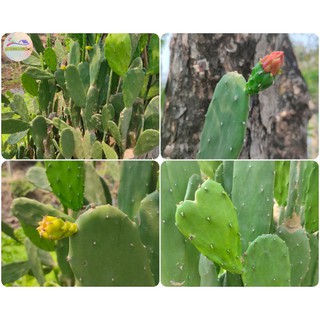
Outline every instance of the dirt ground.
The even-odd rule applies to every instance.
[[[14,199],[11,190],[11,182],[18,179],[24,178],[27,171],[29,167],[33,166],[36,162],[20,161],[5,161],[2,166],[2,183],[1,190],[2,188],[1,197],[1,216],[2,220],[13,228],[17,228],[19,225],[18,219],[11,215],[11,204]],[[39,189],[33,191],[28,193],[27,196],[28,198],[33,199],[45,204],[58,205],[59,203],[55,196],[51,193],[47,191]]]

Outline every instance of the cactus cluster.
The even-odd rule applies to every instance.
[[[111,159],[141,157],[154,157],[158,156],[159,133],[159,40],[156,34],[76,34],[60,35],[52,45],[49,35],[45,48],[37,34],[32,34],[32,40],[37,44],[32,55],[23,62],[26,67],[21,76],[21,84],[25,94],[7,92],[2,98],[4,110],[2,117],[2,156],[8,159],[14,158],[21,159]]]
[[[318,282],[318,186],[314,181],[318,181],[318,166],[316,162],[308,161],[293,161],[289,162],[269,161],[206,161],[192,162],[168,161],[163,165],[161,174],[162,178],[162,280],[164,285],[172,286],[315,286]],[[175,251],[168,247],[174,241]]]
[[[2,283],[8,284],[18,279],[30,271],[41,286],[47,285],[43,255],[47,256],[50,252],[56,254],[57,262],[53,268],[58,280],[54,285],[69,286],[155,286],[159,280],[159,195],[157,184],[158,166],[156,162],[146,161],[140,162],[134,161],[121,163],[116,162],[100,163],[98,167],[107,168],[112,165],[111,170],[118,171],[120,186],[116,194],[110,192],[108,184],[99,174],[93,163],[85,163],[81,161],[49,161],[42,165],[31,167],[25,176],[36,188],[44,188],[57,198],[60,204],[54,207],[24,196],[14,199],[11,210],[13,215],[18,219],[23,230],[28,258],[24,263],[16,262],[2,266]],[[7,228],[7,234],[14,238],[14,233]],[[128,190],[131,196],[128,200]],[[112,203],[119,203],[117,207]]]
[[[237,159],[239,156],[245,141],[246,128],[249,111],[249,101],[250,95],[258,94],[261,91],[268,88],[274,83],[276,76],[280,73],[280,69],[284,61],[284,53],[281,51],[276,51],[266,56],[259,61],[252,70],[252,72],[247,82],[244,77],[236,72],[229,72],[222,77],[215,88],[212,100],[208,108],[204,125],[201,135],[199,151],[197,157],[199,159]]]

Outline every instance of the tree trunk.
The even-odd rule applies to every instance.
[[[176,34],[172,36],[170,47],[170,70],[166,87],[166,98],[162,123],[162,156],[169,158],[195,158],[199,149],[199,141],[207,110],[213,95],[215,86],[224,74],[230,71],[236,71],[248,79],[252,68],[261,58],[273,51],[284,51],[285,57],[285,63],[282,74],[278,76],[273,86],[250,99],[250,108],[245,141],[240,157],[246,159],[254,158],[273,159],[293,159],[307,158],[307,126],[311,113],[309,109],[310,98],[307,91],[307,87],[298,68],[296,59],[289,38],[287,34]]]

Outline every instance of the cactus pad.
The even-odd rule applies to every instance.
[[[254,161],[237,161],[234,163],[233,172],[232,200],[237,210],[243,252],[246,250],[250,242],[260,235],[269,233],[273,214],[273,198],[274,176],[274,162],[270,161],[266,162]]]
[[[87,211],[77,219],[78,232],[70,238],[69,262],[77,280],[78,286],[153,286],[154,282],[147,256],[146,250],[140,240],[138,231],[135,224],[123,213],[118,209],[109,205],[105,205]]]
[[[307,273],[310,260],[310,250],[309,239],[306,233],[302,228],[298,230],[293,232],[283,226],[282,226],[276,231],[279,237],[284,240],[289,250],[289,254],[291,266],[291,286],[299,286]]]
[[[242,276],[244,286],[290,286],[290,268],[289,251],[284,241],[276,235],[261,235],[252,242],[248,248],[244,256],[244,266]]]
[[[177,207],[176,216],[176,223],[178,228],[195,246],[198,250],[208,258],[230,272],[237,273],[241,273],[242,267],[240,258],[241,252],[241,245],[238,227],[237,215],[233,205],[230,199],[220,184],[212,180],[207,180],[195,194],[195,201],[185,201]]]
[[[56,195],[64,206],[71,209],[76,210],[81,210],[83,203],[84,177],[84,163],[79,161],[49,161],[45,162],[46,168],[46,173],[51,186],[52,190]]]
[[[215,88],[214,95],[210,104],[208,110],[200,141],[200,151],[197,158],[202,159],[234,159],[238,158],[242,148],[245,135],[246,125],[249,109],[249,96],[244,92],[246,82],[242,75],[235,72],[230,72],[223,76]]]

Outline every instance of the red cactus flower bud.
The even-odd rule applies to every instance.
[[[265,72],[271,73],[274,77],[275,76],[279,73],[280,69],[284,62],[284,52],[282,51],[275,51],[261,59],[260,58],[260,62]]]

